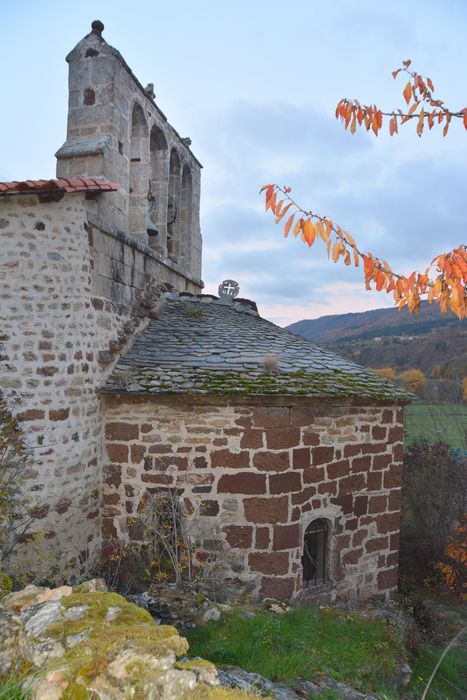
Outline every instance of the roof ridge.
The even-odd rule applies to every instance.
[[[212,303],[220,306],[229,307],[241,313],[247,313],[260,317],[256,303],[252,300],[245,298],[237,298],[225,300],[218,296],[211,294],[199,294],[188,292],[168,292],[163,298],[171,301],[192,302],[199,302],[205,304]]]

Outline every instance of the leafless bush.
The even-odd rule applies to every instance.
[[[92,574],[104,578],[110,589],[125,594],[138,592],[143,588],[149,589],[165,584],[170,584],[178,588],[215,595],[215,582],[219,577],[229,553],[224,544],[215,547],[215,551],[204,551],[198,533],[198,516],[203,509],[185,505],[181,500],[178,489],[171,486],[169,476],[166,484],[155,493],[146,495],[140,503],[137,516],[128,519],[128,541],[113,540],[106,543]]]
[[[215,552],[207,552],[202,549],[198,534],[198,517],[201,511],[191,505],[187,506],[181,503],[177,489],[169,486],[144,499],[140,512],[140,517],[149,560],[147,576],[149,582],[155,584],[169,581],[179,588],[187,587],[193,590],[202,591],[212,587],[212,583],[223,567],[224,549],[218,547]]]
[[[90,572],[91,577],[103,578],[111,591],[116,591],[125,596],[131,593],[138,592],[144,584],[145,574],[147,567],[147,556],[145,552],[145,548],[132,542],[125,542],[115,539],[105,543],[99,556],[94,559],[92,568]]]

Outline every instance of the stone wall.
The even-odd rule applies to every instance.
[[[0,198],[1,351],[1,384],[9,407],[18,417],[31,452],[32,465],[26,476],[26,489],[42,503],[41,518],[34,526],[44,528],[55,552],[61,555],[61,567],[72,567],[74,574],[99,549],[101,540],[100,510],[101,502],[103,432],[101,406],[96,390],[104,381],[129,336],[144,320],[145,315],[161,282],[171,283],[176,289],[197,291],[199,287],[158,259],[156,254],[130,238],[105,233],[89,223],[95,202],[88,202],[83,194],[68,194],[59,201],[41,203],[37,196],[4,196]]]
[[[139,506],[145,498],[166,488],[175,488],[187,512],[196,514],[196,533],[202,543],[199,559],[223,548],[227,570],[222,586],[224,594],[248,593],[257,596],[272,596],[287,599],[300,593],[302,585],[301,557],[304,530],[315,518],[325,518],[330,526],[329,571],[331,582],[323,587],[333,600],[376,595],[389,597],[397,585],[403,419],[403,410],[396,406],[360,406],[342,403],[290,404],[237,405],[226,402],[192,404],[186,400],[119,397],[104,397],[107,449],[104,482],[103,537],[140,540],[144,537],[139,522]]]
[[[92,296],[111,300],[113,304],[125,307],[125,313],[130,313],[134,307],[142,304],[149,308],[154,301],[158,285],[162,282],[175,290],[196,293],[201,291],[202,281],[187,274],[182,274],[170,260],[164,259],[154,250],[123,233],[113,233],[95,225],[92,210],[88,215],[88,238],[90,246],[91,286]]]

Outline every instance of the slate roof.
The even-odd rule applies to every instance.
[[[119,360],[101,393],[165,395],[201,394],[208,395],[266,395],[357,398],[361,399],[407,401],[411,396],[391,382],[318,346],[304,338],[279,327],[258,315],[255,304],[246,300],[224,301],[209,295],[175,294],[166,295],[157,316],[135,339],[132,346]]]

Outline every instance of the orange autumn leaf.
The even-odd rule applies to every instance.
[[[311,247],[315,241],[316,233],[315,227],[310,219],[306,219],[304,224],[303,231],[303,236],[309,247]]]
[[[412,93],[412,87],[410,81],[408,81],[403,91],[403,95],[408,105],[409,104],[411,99]]]
[[[280,223],[281,221],[285,216],[292,205],[292,203],[288,203],[285,207],[281,208],[280,214],[279,215],[276,208],[276,223]]]
[[[296,214],[292,214],[288,219],[284,227],[284,236],[287,237],[290,231],[295,215]]]
[[[279,216],[281,209],[284,203],[284,200],[281,200],[276,204],[274,212],[277,218]]]
[[[417,133],[421,138],[423,130],[424,126],[424,112],[423,107],[419,113],[419,117],[417,127]]]
[[[332,255],[332,261],[335,262],[338,260],[340,253],[340,245],[341,244],[337,243],[333,246]]]
[[[439,304],[441,311],[452,310],[460,318],[465,318],[467,314],[465,289],[467,284],[467,246],[461,246],[448,253],[441,253],[434,257],[424,274],[413,271],[408,277],[393,272],[388,262],[377,258],[370,253],[362,254],[353,237],[346,231],[326,217],[321,217],[302,210],[289,196],[290,188],[281,188],[275,185],[272,195],[269,188],[262,188],[269,200],[270,208],[280,212],[275,219],[278,223],[291,206],[296,209],[290,214],[284,227],[284,235],[287,236],[294,225],[293,231],[296,238],[300,232],[303,241],[311,248],[318,235],[325,241],[328,256],[336,264],[342,256],[345,265],[354,264],[357,268],[363,259],[365,286],[371,290],[373,283],[377,291],[385,290],[393,295],[394,301],[398,308],[408,307],[411,312],[418,312],[420,305],[421,295],[426,295],[429,303],[435,302]],[[276,206],[274,198],[280,192],[288,202],[284,206],[282,198]],[[435,268],[440,273],[435,277],[430,277],[430,270]],[[304,215],[295,221],[298,212]]]
[[[295,224],[293,232],[295,237],[297,237],[302,227],[303,223],[303,219],[300,218]]]
[[[276,195],[275,191],[268,197],[266,197],[266,211],[270,208],[273,213],[275,213]]]

